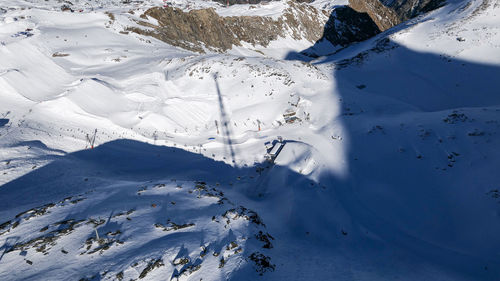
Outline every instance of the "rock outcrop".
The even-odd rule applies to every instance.
[[[289,6],[279,18],[275,19],[270,17],[252,16],[240,16],[220,17],[213,8],[194,10],[187,12],[177,8],[167,7],[156,7],[147,10],[141,17],[145,19],[154,18],[159,24],[154,25],[147,21],[139,21],[138,24],[148,28],[144,29],[135,27],[128,28],[129,31],[151,36],[175,46],[202,53],[206,50],[219,51],[225,51],[235,46],[240,46],[243,41],[255,45],[267,46],[270,42],[279,38],[289,36],[296,40],[304,39],[314,42],[323,36],[323,28],[328,19],[328,12],[320,11],[308,5],[299,3],[289,2]]]
[[[377,26],[367,13],[360,13],[347,6],[342,6],[335,9],[331,14],[329,19],[324,28],[323,38],[331,42],[335,45],[346,46],[354,42],[358,42],[363,41],[374,36],[381,32]]]
[[[349,5],[356,11],[368,14],[377,25],[381,31],[386,30],[407,20],[437,8],[443,5],[444,0],[349,0]]]
[[[213,8],[187,11],[171,7],[157,7],[149,9],[140,17],[145,20],[136,22],[145,28],[129,26],[128,30],[133,32],[154,37],[171,45],[198,52],[213,51],[223,52],[235,46],[241,46],[245,42],[253,45],[268,46],[271,41],[287,37],[297,40],[307,40],[313,43],[325,38],[334,45],[346,46],[351,43],[364,40],[380,32],[377,27],[366,13],[359,13],[346,6],[338,7],[330,14],[324,10],[319,10],[309,5],[290,1],[289,6],[280,17],[276,18],[256,16],[238,16],[220,17]],[[149,18],[154,18],[158,24],[152,24]]]

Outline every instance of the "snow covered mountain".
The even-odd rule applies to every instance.
[[[277,1],[226,6],[216,2],[175,0],[171,1],[46,1],[18,0],[0,2],[0,280],[482,280],[499,280],[500,268],[500,2],[488,0],[450,0],[441,7],[383,31],[357,38],[369,22],[366,16],[338,18],[351,13],[344,1],[316,1],[305,3]],[[200,22],[235,28],[218,38],[222,41],[235,34],[233,43],[212,41],[213,28],[201,35],[190,24],[198,17]],[[168,21],[174,14],[186,22]],[[172,14],[162,19],[162,10]]]

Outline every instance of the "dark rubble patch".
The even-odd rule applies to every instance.
[[[131,209],[127,211],[120,212],[112,216],[112,218],[116,218],[122,216],[127,215],[127,216],[135,212],[135,209]]]
[[[28,220],[33,217],[40,216],[46,214],[50,208],[52,208],[56,206],[57,205],[53,203],[49,203],[41,207],[36,207],[20,213],[15,216],[15,218],[21,218],[27,220]]]
[[[169,221],[168,220],[167,225],[163,225],[159,223],[156,223],[155,226],[157,228],[162,228],[164,232],[165,231],[176,231],[182,229],[191,227],[196,225],[194,223],[176,224],[176,223]]]
[[[469,119],[468,118],[465,114],[457,112],[458,111],[453,111],[453,112],[443,119],[443,122],[450,124],[455,124],[461,122],[465,122]]]
[[[480,131],[476,129],[474,129],[474,131],[468,133],[468,134],[466,135],[475,137],[480,136],[484,136],[485,134],[485,132],[484,131]]]
[[[5,222],[1,224],[0,225],[0,230],[2,230],[7,227],[11,224],[11,220]]]
[[[119,244],[123,244],[124,242],[120,240],[116,237],[113,236],[121,233],[121,231],[117,230],[119,231],[108,233],[107,237],[102,238],[98,239],[96,237],[92,237],[88,238],[85,242],[86,248],[80,255],[87,254],[93,254],[98,252],[101,254],[105,251],[110,249],[112,245]],[[94,245],[97,244],[96,248]]]
[[[265,235],[262,231],[258,231],[260,232],[254,236],[260,241],[264,243],[263,248],[269,249],[273,248],[273,246],[271,242],[271,240],[274,240],[274,236],[273,238],[269,233],[265,233]]]
[[[163,260],[160,258],[159,258],[148,263],[148,264],[144,270],[143,269],[139,276],[139,279],[142,279],[146,277],[148,273],[149,273],[155,269],[160,267],[164,266]]]
[[[175,266],[181,265],[185,265],[189,263],[190,261],[189,257],[184,257],[182,258],[177,258],[171,263]]]
[[[205,182],[200,181],[196,181],[194,189],[187,192],[191,193],[195,193],[196,194],[198,198],[207,197],[218,198],[218,202],[217,203],[218,205],[222,205],[225,203],[232,204],[230,200],[225,197],[223,192],[213,187],[209,187]]]
[[[7,231],[0,233],[0,235],[10,231],[10,229],[13,229],[20,225],[21,221],[29,221],[30,219],[45,215],[51,212],[49,211],[56,207],[62,207],[68,204],[76,204],[86,199],[85,197],[80,195],[76,196],[67,197],[57,203],[52,203],[46,204],[42,206],[33,208],[22,212],[16,215],[14,220],[10,220],[1,224],[0,227],[0,231],[6,228],[10,225],[11,227],[7,229]]]
[[[274,271],[275,269],[275,265],[271,263],[271,258],[259,252],[253,252],[249,257],[250,260],[254,262],[254,268],[261,276],[265,273],[269,271]]]
[[[99,219],[90,218],[88,219],[86,224],[93,224],[95,228],[96,227],[97,227],[105,223],[106,221],[103,219],[99,218]]]
[[[497,189],[493,189],[489,191],[485,194],[487,195],[494,199],[498,199],[500,200],[500,191]],[[498,202],[500,203],[500,201]]]
[[[170,280],[177,279],[177,280],[182,276],[188,276],[199,270],[201,267],[201,262],[203,262],[199,259],[198,259],[194,262],[190,262],[186,264],[179,270],[175,269]]]
[[[226,220],[226,224],[230,224],[231,220],[236,220],[241,217],[242,218],[247,220],[257,225],[260,225],[265,227],[265,225],[262,220],[257,213],[242,206],[239,206],[239,207],[228,210],[222,215]]]
[[[56,241],[63,236],[72,233],[76,227],[78,227],[85,220],[75,220],[71,219],[52,224],[60,228],[47,233],[43,235],[24,242],[20,242],[13,245],[7,252],[11,252],[16,250],[25,251],[32,248],[35,248],[37,252],[41,252],[48,255],[48,252],[52,247],[56,245]],[[48,227],[43,227],[48,229]]]
[[[46,204],[40,207],[36,207],[20,213],[15,216],[15,220],[12,226],[13,229],[18,226],[22,220],[27,221],[33,218],[45,215],[50,213],[50,209],[57,207],[62,207],[67,205],[67,203],[76,204],[86,199],[80,195],[73,197],[74,196],[67,197],[57,203],[52,203]],[[0,230],[5,229],[12,220],[0,225]]]

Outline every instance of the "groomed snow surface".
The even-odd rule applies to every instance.
[[[334,54],[312,60],[298,53],[304,41],[277,40],[268,47],[245,45],[224,53],[197,54],[173,47],[154,39],[122,31],[144,10],[163,1],[74,1],[74,12],[61,11],[59,1],[16,1],[4,1],[0,14],[0,280],[418,280],[500,280],[500,26],[500,4],[490,0],[450,1],[446,6]],[[213,2],[176,2],[184,8],[214,6],[220,15],[243,15],[250,5],[224,7]],[[284,2],[254,5],[253,14],[275,16],[286,6]],[[285,145],[273,163],[265,160],[266,142],[276,142],[281,135]],[[311,5],[332,8],[324,0]],[[300,60],[286,60],[282,57],[304,58]]]

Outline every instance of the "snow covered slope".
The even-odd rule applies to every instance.
[[[226,53],[198,54],[168,45],[153,38],[124,32],[122,14],[134,10],[134,17],[162,1],[74,1],[73,12],[62,10],[58,1],[17,1],[1,6],[0,21],[0,279],[5,280],[260,280],[497,280],[500,275],[500,175],[500,92],[500,4],[489,0],[452,1],[440,9],[393,28],[369,40],[313,60],[294,48],[308,48],[304,41],[277,40],[258,51],[251,45],[235,47]],[[249,10],[249,5],[225,7],[209,1],[178,2],[184,8],[214,6],[220,15],[235,15]],[[265,161],[266,142],[275,142],[281,135],[285,145],[273,163]],[[284,2],[252,7],[254,14],[277,16]],[[319,7],[330,6],[324,1],[311,4]],[[94,150],[89,141],[95,137]]]

